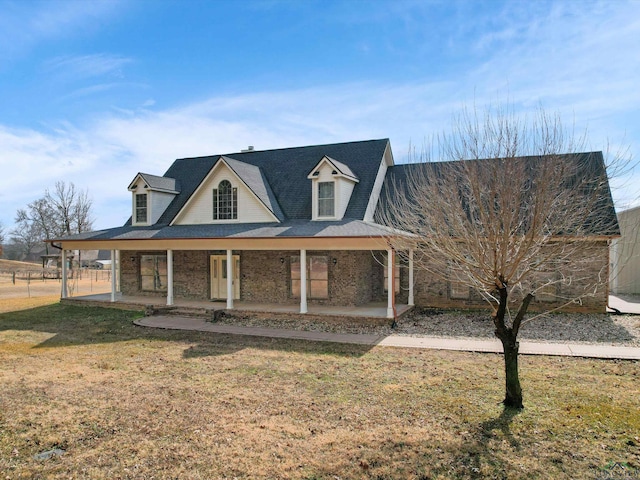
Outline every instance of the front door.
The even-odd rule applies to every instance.
[[[211,255],[210,258],[211,292],[211,299],[227,299],[227,255]],[[240,299],[240,282],[239,278],[240,264],[240,260],[239,255],[232,255],[233,269],[233,276],[232,280],[233,290],[233,299]]]

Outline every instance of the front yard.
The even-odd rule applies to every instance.
[[[498,355],[353,346],[145,329],[130,324],[134,314],[115,310],[53,305],[0,314],[0,478],[290,478],[294,479],[411,478],[636,478],[640,469],[640,366],[638,362],[521,356],[521,371],[526,409],[516,415],[503,411],[499,403],[503,394],[502,358]],[[62,454],[40,459],[33,456],[56,449]]]

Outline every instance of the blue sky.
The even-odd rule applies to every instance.
[[[424,139],[449,127],[452,116],[463,107],[507,100],[521,113],[532,113],[539,106],[561,114],[565,123],[580,132],[588,127],[589,149],[598,150],[626,146],[637,160],[640,156],[640,1],[382,1],[277,1],[200,1],[192,0],[62,1],[0,0],[0,213],[0,222],[10,230],[17,209],[43,195],[57,180],[73,181],[78,188],[88,188],[94,203],[95,228],[122,225],[130,213],[130,196],[125,187],[138,171],[162,175],[175,158],[235,152],[250,145],[263,149],[389,137],[397,163],[405,160],[410,143],[421,145]],[[634,203],[639,196],[640,172],[614,191],[619,209]]]

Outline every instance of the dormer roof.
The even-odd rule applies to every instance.
[[[316,166],[312,169],[307,178],[312,179],[318,174],[319,170],[324,164],[328,164],[332,169],[332,173],[346,178],[354,182],[359,182],[358,178],[350,168],[345,164],[325,155]]]
[[[168,177],[152,175],[150,174],[140,172],[134,177],[133,181],[129,185],[128,189],[133,190],[139,182],[143,182],[145,187],[150,190],[175,194],[180,194],[178,183],[176,179]]]
[[[227,165],[238,177],[256,196],[264,205],[279,221],[283,221],[285,217],[267,180],[260,167],[227,157],[228,156],[221,156],[219,161],[224,161]]]

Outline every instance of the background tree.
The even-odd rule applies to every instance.
[[[4,231],[4,227],[0,221],[0,258],[3,257],[4,253],[3,245],[5,240]]]
[[[488,110],[483,116],[465,110],[455,121],[452,133],[440,135],[419,157],[420,162],[406,167],[406,178],[387,186],[389,198],[379,220],[409,234],[388,238],[398,252],[415,249],[415,266],[438,278],[474,289],[491,306],[496,335],[503,345],[505,374],[505,406],[523,408],[518,369],[518,333],[533,297],[556,283],[580,280],[585,286],[583,290],[564,302],[578,301],[582,296],[593,295],[607,283],[606,270],[595,276],[587,271],[593,268],[593,258],[588,252],[593,234],[616,233],[617,227],[605,166],[598,155],[580,154],[585,140],[566,133],[558,117],[541,112],[531,121],[521,120],[505,110]],[[434,163],[433,158],[447,161]]]
[[[17,223],[16,227],[10,232],[10,235],[12,246],[11,250],[17,254],[16,259],[23,260],[28,258],[35,249],[37,247],[41,245],[44,239],[42,231],[37,223],[23,220]]]
[[[62,181],[57,181],[53,190],[46,189],[44,200],[53,213],[54,222],[57,230],[56,234],[67,235],[89,231],[92,227],[91,208],[92,202],[88,195],[88,191],[78,191],[73,183],[67,184]]]
[[[11,232],[12,241],[19,246],[23,255],[28,255],[37,245],[42,244],[45,240],[75,233],[80,233],[91,230],[93,223],[91,208],[92,203],[87,190],[78,190],[73,183],[66,184],[62,181],[58,181],[52,190],[47,189],[44,196],[28,204],[26,208],[18,210],[16,216],[16,227]],[[46,253],[49,254],[49,243],[44,243]]]
[[[17,226],[12,233],[13,238],[21,245],[36,245],[44,242],[45,239],[54,237],[60,235],[62,231],[56,221],[53,209],[45,198],[41,198],[28,204],[27,209],[18,209],[15,220]],[[46,254],[49,254],[49,244],[44,243]],[[27,235],[33,236],[27,239]]]

